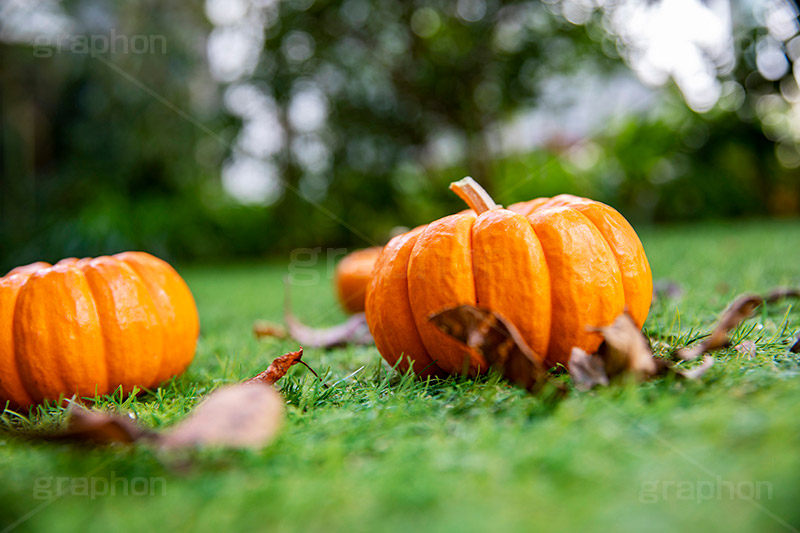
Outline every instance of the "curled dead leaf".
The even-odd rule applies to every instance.
[[[170,450],[203,447],[260,448],[272,440],[281,426],[284,418],[283,398],[271,387],[263,383],[250,382],[242,384],[229,386],[218,389],[210,395],[184,420],[168,430],[158,438],[158,443],[161,448]]]
[[[789,351],[793,353],[800,353],[800,333],[792,346],[790,347]]]
[[[66,440],[83,443],[103,444],[130,444],[144,438],[153,438],[156,433],[140,428],[131,418],[121,415],[108,413],[96,410],[90,410],[73,404],[69,407],[65,430],[49,438],[60,440]]]
[[[531,391],[539,390],[548,381],[547,372],[536,355],[513,324],[493,311],[466,304],[442,310],[430,316],[429,320],[442,331],[473,349],[485,359],[490,367],[502,373],[506,379]]]
[[[107,444],[111,443],[130,444],[143,440],[151,442],[160,448],[170,450],[211,446],[242,448],[260,448],[272,439],[283,422],[283,400],[271,385],[286,374],[293,364],[305,364],[301,359],[303,352],[302,346],[298,351],[288,353],[275,359],[267,370],[241,384],[224,387],[212,393],[185,419],[166,431],[157,432],[141,428],[131,418],[87,409],[73,405],[70,409],[65,430],[54,435],[34,437],[47,439],[66,440],[96,444]]]
[[[764,300],[759,295],[743,295],[730,304],[723,314],[711,334],[696,345],[690,348],[681,348],[676,353],[679,358],[686,360],[693,360],[705,352],[724,348],[729,345],[729,332],[734,329],[745,320],[750,317],[758,306],[762,304]]]
[[[314,328],[304,324],[287,311],[285,315],[289,336],[305,346],[320,348],[328,348],[350,344],[359,345],[366,345],[374,342],[370,333],[364,313],[359,313],[351,316],[343,323],[327,328]]]
[[[289,369],[296,364],[303,364],[315,376],[320,379],[319,375],[308,365],[301,359],[303,354],[303,347],[301,346],[299,350],[294,352],[290,352],[275,359],[266,370],[251,378],[245,381],[244,384],[255,383],[260,383],[268,385],[272,385],[285,376]]]
[[[628,314],[623,312],[609,327],[590,328],[604,336],[604,340],[596,355],[590,355],[575,346],[572,350],[567,369],[577,389],[587,390],[597,386],[605,386],[616,378],[631,376],[641,381],[665,374],[672,374],[685,379],[698,379],[713,365],[713,358],[707,357],[699,367],[688,370],[683,370],[669,365],[666,361],[654,357],[647,339]]]
[[[289,335],[286,327],[280,324],[263,320],[259,320],[254,323],[253,330],[254,335],[259,339],[267,337],[271,337],[281,339],[286,339]]]
[[[130,444],[144,440],[151,442],[160,448],[170,450],[213,446],[237,448],[256,448],[264,446],[275,436],[283,421],[283,399],[271,387],[262,383],[248,383],[224,387],[212,393],[184,420],[164,432],[156,432],[144,429],[127,417],[79,408],[70,410],[66,430],[46,439],[65,440],[100,445],[115,443]]]
[[[583,350],[573,346],[568,364],[568,371],[577,389],[588,390],[596,386],[606,386],[610,383],[605,368],[603,360],[599,357],[594,355],[590,355]]]
[[[750,340],[745,340],[738,344],[734,347],[736,351],[743,355],[748,357],[748,359],[752,359],[756,354],[756,343]]]
[[[642,332],[635,324],[629,314],[625,312],[619,315],[610,326],[588,328],[599,333],[605,338],[598,351],[599,356],[603,361],[607,375],[611,378],[624,373],[633,375],[639,379],[645,379],[654,375],[659,371],[660,365],[654,358],[648,342]]]
[[[764,301],[767,303],[773,303],[784,299],[791,298],[800,298],[800,288],[779,287],[772,290],[764,296]]]
[[[328,348],[350,344],[361,345],[368,345],[374,342],[369,330],[364,312],[352,315],[343,323],[328,328],[314,328],[303,323],[295,317],[291,309],[290,286],[286,279],[285,288],[284,319],[287,327],[268,321],[256,321],[253,328],[256,338],[273,337],[282,339],[290,337],[307,347],[318,348]]]

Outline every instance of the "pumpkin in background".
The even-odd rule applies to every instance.
[[[151,387],[184,371],[193,358],[199,331],[199,320],[194,300],[188,286],[169,264],[144,252],[126,252],[117,255],[82,259],[65,259],[52,266],[46,263],[38,263],[16,268],[0,279],[0,402],[25,407],[45,399],[56,400],[60,396],[108,394],[120,386],[128,393],[136,386]]]
[[[603,340],[598,333],[586,330],[590,326],[608,326],[626,308],[640,328],[648,315],[652,294],[652,274],[640,240],[628,222],[613,208],[592,200],[565,195],[513,204],[507,210],[497,206],[483,189],[469,177],[450,186],[473,210],[450,215],[390,240],[375,266],[366,301],[367,321],[380,353],[392,366],[402,357],[398,367],[405,371],[413,360],[413,371],[423,374],[475,374],[488,368],[482,357],[429,323],[430,315],[460,304],[473,304],[493,310],[513,323],[541,361],[548,365],[566,364],[573,346],[593,354]]]
[[[344,257],[337,265],[335,269],[334,280],[338,299],[343,309],[351,314],[363,312],[365,308],[366,288],[369,283],[374,265],[381,253],[383,247],[372,247],[364,249],[357,250]]]

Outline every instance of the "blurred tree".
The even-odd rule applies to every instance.
[[[210,26],[196,8],[175,4],[167,7],[155,2],[117,4],[95,1],[70,2],[61,19],[42,17],[47,23],[30,28],[27,41],[0,43],[0,88],[0,151],[2,158],[0,183],[0,262],[6,266],[39,259],[55,260],[66,255],[88,255],[130,248],[146,248],[161,255],[202,254],[218,240],[227,238],[205,217],[197,217],[200,228],[193,224],[196,213],[206,210],[205,197],[222,194],[217,179],[224,148],[199,155],[193,148],[207,135],[172,112],[141,87],[152,88],[170,102],[179,102],[218,131],[235,122],[219,113],[214,83],[204,65],[203,39]],[[88,42],[89,36],[105,37],[119,35],[117,40]],[[132,47],[135,35],[149,47]],[[25,19],[5,22],[25,25]]]
[[[593,195],[641,221],[798,212],[800,193],[797,115],[800,98],[791,67],[800,54],[796,27],[775,15],[735,25],[732,42],[704,78],[713,100],[688,98],[686,78],[658,92],[648,109],[606,121],[598,131],[575,136],[570,123],[527,154],[498,151],[494,136],[524,111],[553,104],[542,100],[545,88],[596,75],[601,85],[648,55],[631,52],[636,41],[611,22],[625,19],[613,8],[667,5],[624,0],[598,5],[580,0],[506,2],[482,0],[392,2],[382,0],[205,0],[204,5],[145,2],[111,4],[97,0],[14,3],[14,7],[43,6],[35,15],[0,11],[0,269],[29,261],[141,248],[171,258],[222,258],[248,256],[305,246],[358,245],[385,239],[393,225],[422,223],[462,207],[445,185],[455,177],[471,173],[496,193],[510,192],[503,202],[562,192]],[[55,48],[55,36],[112,35],[166,37],[166,54]],[[34,21],[53,20],[53,28],[36,27]],[[719,0],[697,4],[720,7]],[[590,90],[582,99],[596,101]]]
[[[368,212],[385,235],[395,222],[405,194],[425,194],[434,205],[443,202],[457,208],[445,185],[454,175],[436,177],[435,167],[445,160],[464,161],[466,171],[491,189],[494,178],[486,131],[521,108],[535,106],[542,82],[557,73],[564,76],[590,64],[607,70],[621,64],[602,53],[583,28],[570,24],[539,2],[501,2],[481,0],[394,2],[384,0],[280,1],[268,17],[263,55],[252,79],[276,102],[286,136],[285,149],[277,155],[285,182],[314,196],[314,184],[322,184],[322,195],[335,203],[345,220],[362,228]],[[289,194],[277,205],[281,220],[306,206]],[[286,238],[297,241],[302,228],[289,230]],[[401,219],[422,222],[416,213]],[[340,230],[334,239],[351,240]],[[313,120],[318,113],[324,113],[324,120]],[[422,182],[412,174],[427,176]],[[314,149],[324,155],[315,158]]]

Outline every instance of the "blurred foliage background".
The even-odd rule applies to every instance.
[[[583,0],[505,2],[488,0],[390,2],[383,0],[208,0],[204,2],[0,0],[0,268],[28,262],[142,249],[169,259],[212,260],[280,253],[297,247],[362,246],[385,241],[395,225],[413,226],[462,208],[446,184],[467,174],[477,177],[502,204],[565,192],[590,196],[615,206],[636,224],[751,216],[796,216],[800,208],[800,98],[794,65],[800,56],[797,13],[789,1],[660,0],[655,2]]]

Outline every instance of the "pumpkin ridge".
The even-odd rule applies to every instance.
[[[12,330],[11,335],[13,364],[17,374],[17,377],[22,387],[24,393],[31,399],[30,402],[33,402],[32,398],[35,396],[35,391],[32,391],[30,386],[26,382],[21,373],[18,358],[18,347],[13,332],[13,325],[16,320],[17,303],[19,302],[19,297],[23,290],[30,280],[33,275],[40,271],[51,267],[52,265],[39,269],[25,276],[24,280],[20,286],[15,299],[12,314]]]
[[[634,229],[622,215],[612,207],[597,201],[579,198],[566,198],[567,206],[575,209],[584,215],[599,231],[611,250],[617,262],[620,271],[625,299],[625,307],[634,320],[638,327],[642,327],[648,314],[652,292],[652,276],[649,263],[640,240]],[[630,260],[638,257],[642,258],[639,264],[624,264],[623,258]],[[596,216],[601,220],[604,226],[594,220]],[[620,245],[624,248],[629,247],[634,249],[625,249],[619,250]],[[620,231],[624,234],[616,235],[616,239],[611,239]],[[640,299],[643,293],[646,300]],[[618,240],[622,242],[614,244]]]
[[[90,290],[100,315],[100,329],[105,351],[104,356],[110,385],[116,384],[121,385],[124,392],[128,393],[137,385],[150,384],[154,379],[163,355],[163,342],[150,337],[155,334],[159,334],[163,328],[151,297],[139,275],[127,264],[114,257],[102,256],[83,263],[79,266],[87,277]],[[138,302],[136,306],[128,306],[123,303],[132,297]],[[147,334],[147,338],[142,338],[142,333]]]
[[[469,251],[467,255],[469,262],[469,268],[472,273],[472,277],[473,291],[475,295],[475,306],[481,306],[482,304],[478,297],[478,287],[477,285],[478,281],[475,275],[474,252],[474,245],[473,247],[474,237],[473,232],[478,218],[477,216],[471,227],[468,236],[467,247]]]
[[[119,254],[110,257],[126,267],[130,272],[135,281],[139,283],[144,288],[144,293],[151,303],[154,311],[154,318],[157,325],[157,329],[161,332],[162,340],[162,350],[158,357],[156,368],[151,380],[145,386],[153,386],[158,384],[162,381],[160,378],[163,370],[164,360],[168,358],[167,347],[163,333],[166,327],[157,308],[157,303],[152,294],[150,287],[143,277],[133,264],[117,257]],[[146,382],[142,381],[143,385]]]
[[[127,260],[119,256],[124,254],[115,254],[114,258],[127,265],[134,273],[144,286],[147,294],[154,303],[154,308],[158,306],[152,292],[152,286],[145,278],[136,262]],[[156,372],[156,375],[153,381],[149,386],[156,385],[165,379],[163,377],[167,370],[167,362],[168,356],[167,351],[168,347],[165,342],[163,350]],[[156,315],[156,319],[162,331],[167,328],[161,313],[157,310]]]
[[[8,301],[6,312],[9,316],[1,323],[0,327],[7,328],[5,341],[8,349],[5,357],[8,368],[4,375],[15,383],[4,385],[0,382],[0,402],[9,402],[21,406],[33,404],[33,395],[27,386],[21,375],[17,358],[17,347],[14,339],[13,328],[16,312],[16,306],[22,289],[28,281],[33,273],[23,270],[26,267],[19,267],[0,279],[0,290],[7,290],[14,291],[13,302]],[[14,287],[14,276],[21,280],[20,284]],[[2,311],[2,302],[0,302],[0,311]],[[13,378],[7,377],[13,374]],[[4,341],[0,337],[0,342]]]
[[[365,309],[368,325],[374,337],[376,345],[390,366],[397,366],[401,372],[407,372],[410,365],[416,373],[422,376],[443,374],[424,346],[418,332],[411,307],[408,282],[408,266],[411,250],[424,226],[420,226],[389,241],[375,263],[372,278],[368,286]]]
[[[519,213],[506,209],[497,209],[480,215],[473,226],[472,235],[472,255],[477,301],[480,306],[494,311],[513,323],[536,354],[540,361],[544,359],[549,342],[550,320],[552,313],[549,274],[541,245],[529,221]]]
[[[550,324],[548,329],[547,344],[541,356],[543,357],[543,361],[546,360],[552,341],[553,315],[553,295],[552,280],[549,262],[548,264],[546,253],[540,237],[537,233],[533,225],[526,215],[522,215],[531,228],[534,236],[537,241],[542,252],[542,257],[544,258],[544,262],[542,266],[547,275],[547,290],[550,296],[549,303],[549,308]]]
[[[596,228],[601,237],[608,247],[615,262],[620,273],[620,277],[622,281],[623,294],[625,294],[625,309],[628,310],[628,297],[625,293],[624,272],[621,264],[613,246],[600,227],[591,218],[580,211],[569,206],[568,206],[581,214],[588,220],[589,224]]]
[[[74,267],[85,277],[92,303],[98,316],[98,326],[103,352],[101,359],[106,362],[105,367],[106,375],[105,380],[107,384],[107,388],[110,388],[110,372],[108,364],[110,351],[108,344],[106,328],[104,317],[100,317],[100,311],[98,307],[97,298],[93,284],[89,279],[85,270],[89,265],[91,261],[88,261]],[[109,390],[108,393],[112,393],[115,391]]]
[[[108,358],[103,330],[103,319],[100,315],[99,309],[90,284],[88,278],[82,268],[77,266],[71,266],[70,268],[76,270],[83,278],[88,290],[88,300],[94,310],[94,314],[97,319],[97,326],[100,337],[103,354],[99,359],[103,364],[102,373],[104,378],[102,381],[96,380],[95,389],[90,392],[96,395],[108,394],[112,392],[110,388],[108,367],[106,363]],[[85,394],[85,392],[79,390],[79,393]],[[100,386],[102,382],[103,386]]]
[[[21,378],[31,396],[38,402],[46,398],[55,401],[62,394],[78,394],[85,396],[96,394],[106,394],[109,385],[105,357],[99,358],[93,350],[103,346],[102,337],[98,341],[100,316],[86,277],[80,269],[70,264],[61,264],[40,270],[30,278],[24,289],[20,291],[16,308],[18,312],[27,306],[31,315],[14,318],[15,354]],[[56,348],[62,335],[81,336],[80,348],[64,351]],[[25,328],[38,332],[29,339],[29,331],[23,329],[19,336],[27,341],[17,346],[18,330],[23,319]],[[57,312],[65,310],[69,313],[76,313],[75,318]],[[76,315],[81,309],[86,314],[82,317]],[[48,305],[38,302],[44,298]],[[83,345],[86,340],[93,345]]]
[[[457,304],[475,304],[475,289],[474,280],[464,278],[472,275],[470,251],[462,248],[467,241],[476,217],[473,212],[456,214],[445,217],[428,225],[420,235],[411,252],[408,269],[408,280],[409,296],[415,323],[425,348],[440,368],[450,373],[461,374],[466,369],[472,376],[477,373],[479,367],[485,371],[487,365],[479,355],[447,335],[428,321],[430,315]],[[471,267],[467,271],[467,260]]]
[[[528,218],[540,240],[551,277],[551,303],[552,307],[550,339],[546,360],[548,364],[566,363],[571,347],[576,346],[592,353],[600,345],[601,337],[595,333],[584,332],[583,328],[596,322],[611,321],[624,307],[624,295],[620,271],[614,254],[598,229],[579,211],[569,206],[555,205],[538,210]],[[602,275],[601,264],[610,269],[611,280],[605,279]],[[590,248],[595,243],[601,245],[605,253],[601,254]],[[611,292],[597,290],[596,283],[603,283]],[[564,272],[559,267],[569,269]],[[540,225],[542,231],[536,231]],[[595,302],[592,306],[587,302]]]
[[[185,371],[193,359],[199,332],[199,320],[194,299],[188,286],[173,267],[161,259],[143,252],[125,252],[114,256],[119,260],[125,262],[140,275],[155,304],[163,325],[165,355],[162,359],[153,386]],[[186,333],[191,335],[191,343],[186,342]]]
[[[413,368],[415,362],[417,362],[406,354],[401,352],[399,358],[401,361],[401,366],[408,367],[413,369],[415,373],[419,373],[434,375],[442,373],[441,369],[438,365],[438,358],[436,358],[430,353],[422,340],[414,318],[413,309],[410,298],[410,292],[408,270],[411,257],[411,252],[405,259],[405,263],[402,270],[406,272],[405,285],[405,302],[411,311],[412,326],[423,349],[430,362],[429,364],[417,369]],[[428,225],[422,227],[418,234],[414,238],[414,245],[411,246],[412,250],[420,235],[424,232]]]
[[[469,230],[466,246],[468,250],[467,256],[469,264],[469,268],[472,278],[473,292],[476,307],[481,305],[478,299],[478,293],[477,280],[475,276],[475,269],[473,251],[473,230],[478,217],[476,216]],[[478,366],[477,373],[482,373],[488,370],[488,362],[483,369],[480,365]],[[501,206],[495,204],[495,207],[489,207],[490,210],[501,208]]]

